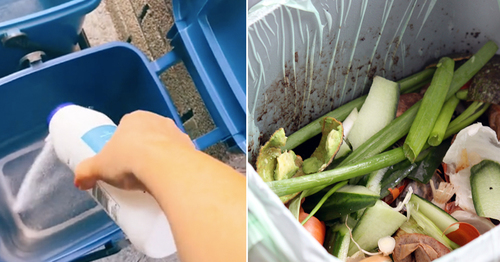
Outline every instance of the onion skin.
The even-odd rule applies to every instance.
[[[405,94],[401,94],[399,100],[396,115],[396,117],[398,117],[402,114],[408,109],[420,100],[422,99],[423,95],[418,93],[409,93]]]
[[[489,109],[488,114],[489,122],[489,126],[495,131],[497,135],[497,139],[499,139],[500,141],[500,105],[492,104]]]
[[[323,245],[325,237],[326,232],[326,228],[324,222],[318,220],[316,217],[312,216],[303,226],[321,245]],[[299,222],[302,222],[309,214],[304,212],[301,207],[301,211],[299,215]]]

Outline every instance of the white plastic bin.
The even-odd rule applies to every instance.
[[[282,126],[288,136],[318,117],[366,93],[374,75],[380,75],[389,79],[396,80],[420,71],[427,64],[442,56],[453,53],[474,53],[490,39],[500,45],[500,2],[493,0],[468,1],[464,0],[388,0],[384,1],[350,0],[281,0],[267,1],[263,0],[249,9],[248,62],[248,141],[249,163],[255,163],[259,147],[267,141],[272,133]],[[288,211],[263,183],[253,169],[249,167],[249,215],[260,228],[271,228],[280,234],[262,234],[257,237],[249,225],[249,258],[252,262],[259,255],[279,261],[312,261],[337,260],[333,257],[327,258],[326,252],[317,242],[303,240],[309,234],[289,215]],[[443,257],[438,261],[500,261],[500,229],[498,227],[466,246]],[[310,260],[310,256],[318,259]]]

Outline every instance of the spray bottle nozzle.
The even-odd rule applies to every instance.
[[[76,104],[69,102],[65,102],[67,103],[63,103],[59,105],[54,109],[51,111],[47,118],[47,124],[51,124],[50,123],[54,115],[61,109],[67,106],[71,105],[75,105]]]

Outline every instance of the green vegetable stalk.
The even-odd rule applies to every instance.
[[[490,104],[475,101],[463,112],[449,124],[445,134],[443,139],[445,139],[457,133],[462,129],[473,123],[473,122],[487,110]]]
[[[279,181],[273,181],[265,183],[270,187],[270,189],[279,196],[285,195],[306,190],[307,189],[323,186],[324,187],[344,180],[363,175],[382,168],[396,164],[404,160],[405,158],[402,148],[397,148],[392,150],[385,152],[354,164],[348,165],[330,170],[305,176],[297,177]]]
[[[390,123],[384,128],[374,135],[354,151],[340,163],[337,167],[341,167],[353,164],[374,156],[385,150],[407,134],[420,107],[421,101],[419,101],[407,110],[407,111]],[[450,87],[457,90],[474,76],[473,72],[478,72],[488,61],[495,53],[498,48],[494,43],[490,41],[481,48],[473,57],[476,57],[474,61],[468,61],[458,69],[456,71],[469,77],[454,77]],[[469,118],[461,117],[468,120],[454,121],[460,129],[455,130],[453,125],[449,126],[444,138],[445,139],[454,134],[471,123],[467,121],[474,121],[479,115],[473,115],[469,114]],[[319,191],[327,185],[320,185],[312,189],[308,190],[304,196],[311,195]],[[449,99],[453,94],[447,96]],[[454,133],[449,134],[449,130]]]
[[[453,96],[447,100],[440,112],[436,122],[430,134],[428,141],[429,145],[434,146],[438,146],[443,140],[446,130],[456,108],[460,100],[455,96]]]
[[[446,99],[450,98],[457,91],[468,81],[491,59],[498,49],[498,47],[493,41],[489,41],[475,54],[459,68],[455,71]],[[367,95],[365,95],[346,104],[317,119],[299,130],[293,134],[289,136],[286,145],[283,149],[288,150],[292,149],[311,138],[320,133],[321,129],[320,119],[330,116],[342,122],[348,115],[354,107],[360,109]],[[397,132],[406,130],[404,126],[399,126],[388,125],[385,131],[380,130],[380,134],[394,133],[396,131],[398,136],[400,133],[404,133],[393,142],[389,143],[386,147],[382,146],[378,146],[371,141],[365,142],[365,149],[358,148],[356,155],[364,155],[367,151],[372,153],[363,158],[372,156],[381,152],[405,135],[409,129],[404,132]],[[435,69],[430,68],[397,82],[401,84],[401,93],[405,93],[416,84],[421,83],[431,78]],[[410,119],[410,126],[413,119],[412,114],[417,112],[409,113],[405,116]],[[418,110],[420,103],[418,103],[411,108],[407,112],[412,110]],[[355,162],[358,156],[354,156],[348,161],[344,163]],[[377,150],[373,151],[373,147],[377,147]],[[396,119],[402,118],[404,114]],[[407,121],[401,121],[406,123]],[[394,140],[388,140],[389,142]]]
[[[461,90],[459,91],[454,95],[460,100],[467,100],[468,98],[468,90]]]
[[[424,96],[421,101],[421,105],[413,122],[403,146],[403,149],[407,158],[413,163],[418,155],[420,153],[428,139],[432,129],[436,122],[445,101],[448,90],[452,81],[454,66],[454,61],[447,57],[443,57],[439,62],[431,83]]]
[[[403,79],[402,79],[396,82],[400,84],[401,91],[400,89],[401,94],[402,93],[410,93],[420,89],[419,87],[417,90],[416,86],[420,86],[421,87],[426,84],[427,84],[427,81],[431,79],[434,74],[436,70],[435,68],[429,68]]]
[[[401,93],[402,94],[412,93],[420,91],[423,87],[431,82],[431,79],[428,79],[411,87],[407,89],[403,92],[402,90]]]
[[[407,207],[411,217],[415,220],[420,227],[423,228],[426,234],[434,238],[450,249],[456,249],[461,247],[455,243],[445,236],[439,228],[427,217],[418,211],[418,207],[413,204],[408,204]]]

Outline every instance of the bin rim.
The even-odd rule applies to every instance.
[[[131,44],[123,42],[118,41],[114,41],[97,46],[91,47],[81,50],[77,52],[73,52],[59,57],[45,61],[40,65],[35,66],[26,68],[15,72],[6,76],[0,78],[0,89],[6,83],[13,81],[23,76],[43,69],[49,67],[64,63],[80,57],[106,50],[114,48],[123,48],[128,49],[136,53],[139,57],[149,69],[152,75],[154,75],[154,71],[151,67],[151,62],[138,48]]]

